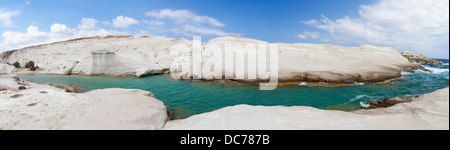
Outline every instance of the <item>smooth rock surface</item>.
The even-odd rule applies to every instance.
[[[77,74],[123,76],[134,76],[138,77],[155,74],[166,73],[171,68],[180,68],[181,63],[176,62],[181,56],[170,55],[170,51],[174,45],[183,45],[192,49],[192,41],[181,38],[149,37],[137,37],[124,36],[120,37],[98,37],[84,38],[65,41],[29,47],[0,54],[1,61],[12,63],[16,61],[22,64],[33,60],[41,69],[40,73],[55,74]],[[343,83],[368,82],[378,82],[401,77],[400,71],[418,69],[419,65],[409,63],[398,51],[392,48],[367,45],[363,45],[359,47],[347,47],[324,44],[296,44],[274,43],[278,45],[279,65],[278,78],[279,82],[296,82],[301,81]],[[244,78],[233,76],[234,68],[224,67],[222,71],[212,73],[194,72],[193,76],[205,80],[212,76],[219,77],[231,73],[231,79],[243,82],[254,82],[267,81],[263,74],[255,79],[248,78],[248,70],[244,70]],[[205,47],[216,45],[223,47],[227,44],[240,44],[244,46],[248,44],[269,44],[268,42],[247,38],[229,36],[212,39],[206,43],[200,43]],[[201,63],[202,67],[208,66],[217,59],[202,48]],[[256,66],[256,58],[245,58],[236,60],[236,64],[244,64]],[[174,73],[190,73],[185,69],[176,69]],[[249,52],[246,48],[241,49],[237,48],[239,52]],[[255,67],[236,66],[240,69],[251,68]]]
[[[0,75],[10,74],[16,71],[16,68],[14,66],[2,63],[0,63]]]
[[[123,130],[161,129],[167,120],[167,113],[166,108],[162,102],[150,96],[151,94],[146,91],[130,89],[108,89],[94,90],[83,94],[68,93],[61,89],[48,85],[37,84],[25,81],[19,85],[12,74],[7,75],[0,75],[0,107],[0,130],[4,130],[19,129],[23,130],[38,129],[87,129],[114,130],[118,129]],[[24,85],[27,89],[18,91],[16,87]]]
[[[401,77],[400,71],[419,69],[419,65],[409,63],[398,51],[392,48],[367,45],[363,45],[359,47],[348,47],[324,44],[296,44],[272,43],[278,46],[278,81],[283,82],[295,82],[302,81],[317,82],[340,83],[371,82],[378,82]],[[257,44],[266,44],[267,52],[269,48],[268,42],[247,38],[229,36],[212,39],[205,44],[205,48],[212,47],[220,47],[222,51],[222,58],[207,51],[202,54],[202,64],[214,64],[214,62],[221,59],[226,63],[227,59],[225,55],[227,44],[238,44],[242,47],[234,45],[235,52],[250,54],[255,53]],[[248,56],[243,59],[236,59],[236,68],[224,66],[234,66],[229,64],[224,64],[221,71],[215,72],[215,69],[207,70],[207,73],[201,72],[194,72],[192,76],[208,80],[215,77],[220,78],[224,76],[242,82],[256,82],[267,81],[268,79],[261,77],[258,73],[255,79],[249,79],[249,68],[254,69],[257,65],[257,57],[250,58]],[[182,63],[178,63],[174,65],[176,69],[171,73],[180,73],[181,76],[185,76],[191,72],[181,69]],[[238,77],[237,72],[233,70],[243,70],[245,78]],[[261,76],[268,75],[263,72]],[[246,67],[245,64],[254,67]],[[215,65],[210,65],[212,69]],[[209,66],[205,67],[202,68],[210,68]]]
[[[172,130],[236,130],[283,129],[308,129],[319,130],[324,129],[329,130],[337,129],[360,130],[366,130],[371,129],[380,130],[384,129],[391,130],[426,129],[426,130],[433,129],[449,130],[449,88],[445,88],[419,97],[411,102],[398,104],[388,108],[361,110],[350,112],[323,110],[310,107],[294,106],[295,107],[273,106],[258,106],[240,105],[228,107],[210,112],[189,117],[185,119],[179,120],[168,121],[163,129]]]
[[[2,53],[0,56],[3,62],[13,62],[18,61],[21,65],[29,61],[33,61],[43,70],[39,73],[54,74],[75,74],[98,75],[125,76],[137,76],[137,77],[161,73],[168,69],[171,63],[170,52],[171,46],[183,43],[187,45],[191,45],[191,41],[181,38],[149,37],[113,36],[106,37],[96,37],[82,38],[34,46]]]

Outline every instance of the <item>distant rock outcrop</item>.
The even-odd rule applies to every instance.
[[[400,54],[406,58],[407,58],[409,62],[413,63],[428,64],[442,64],[442,62],[432,59],[431,59],[427,57],[423,54],[417,55],[419,56],[414,57],[414,53],[408,51],[404,51]]]
[[[408,59],[408,60],[412,58],[414,58],[414,53],[408,51],[404,51],[400,53],[402,54],[401,55]]]

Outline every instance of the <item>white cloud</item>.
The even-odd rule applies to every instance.
[[[30,5],[31,3],[32,2],[28,0],[27,2],[26,0],[26,5]]]
[[[96,19],[92,18],[82,18],[81,22],[82,23],[78,25],[78,28],[81,30],[88,30],[95,29],[96,25],[99,22]]]
[[[303,34],[299,34],[298,37],[302,39],[306,39],[310,38],[312,39],[316,39],[320,37],[320,33],[318,32],[310,32],[307,31],[303,32]]]
[[[13,25],[13,21],[11,19],[12,17],[20,15],[20,11],[17,10],[13,11],[8,11],[0,10],[0,26],[5,27],[9,27]]]
[[[319,23],[318,22],[318,20],[313,19],[306,21],[299,21],[305,24],[312,25]]]
[[[145,24],[152,25],[164,25],[164,22],[160,21],[152,20],[150,21],[146,20],[141,21]]]
[[[219,28],[225,27],[226,25],[218,20],[212,17],[204,15],[198,15],[188,10],[182,9],[178,10],[166,9],[159,10],[154,10],[146,12],[146,16],[150,17],[156,20],[148,21],[143,19],[143,23],[151,25],[155,28],[155,25],[165,25],[158,27],[159,31],[167,31],[188,36],[197,35],[222,36],[235,35],[239,36],[243,34],[237,33],[230,33],[225,31]]]
[[[183,29],[184,32],[188,32],[185,34],[190,35],[189,33],[195,33],[205,35],[209,35],[224,36],[233,35],[237,36],[241,36],[241,34],[237,33],[230,33],[217,29],[205,27],[201,27],[192,25],[184,25],[182,29]]]
[[[218,27],[223,27],[226,25],[214,18],[207,16],[199,16],[188,10],[180,9],[182,10],[163,9],[161,10],[155,10],[147,12],[146,11],[146,16],[153,17],[160,19],[166,19],[166,18],[174,20],[178,22],[179,23],[200,24],[207,24]]]
[[[337,43],[356,43],[361,44],[366,43],[379,45],[392,46],[398,49],[417,50],[417,49],[431,51],[438,49],[448,54],[449,26],[449,1],[447,0],[381,0],[373,5],[363,5],[359,7],[359,17],[345,17],[337,19],[330,19],[323,15],[321,21],[311,20],[302,22],[309,25],[314,25],[316,28],[328,31],[330,39],[324,39],[333,41]],[[444,49],[441,48],[446,45],[448,47]]]
[[[118,28],[127,28],[131,25],[141,24],[140,23],[140,21],[134,19],[129,17],[119,16],[118,17],[112,20],[112,23],[113,27]]]
[[[65,35],[72,34],[77,31],[74,29],[72,29],[63,24],[60,24],[57,23],[53,24],[50,28],[50,32],[52,33]]]
[[[111,23],[107,21],[102,21],[101,24],[107,26],[111,25]]]
[[[186,11],[173,10],[176,15],[169,15],[163,11],[162,12],[160,17],[165,18],[164,15],[169,18],[166,20],[161,20],[157,17],[147,20],[139,21],[130,17],[123,16],[119,16],[109,21],[99,21],[93,18],[82,18],[79,24],[75,25],[75,27],[70,27],[64,24],[56,23],[52,24],[49,28],[49,30],[42,30],[38,27],[33,25],[28,26],[27,31],[4,31],[1,35],[3,40],[0,43],[0,52],[35,45],[83,37],[117,35],[136,35],[140,36],[147,35],[154,35],[151,33],[163,33],[172,32],[181,35],[199,35],[220,36],[235,35],[239,36],[242,34],[226,32],[218,28],[225,26],[226,25],[213,18],[206,16],[199,16],[189,12],[187,16],[192,17],[185,20],[175,17],[178,13]],[[146,26],[146,30],[140,30],[133,33],[123,32],[132,25],[140,24],[141,22],[150,26]],[[101,28],[105,26],[121,29],[113,30]]]
[[[119,35],[130,35],[126,32],[123,32],[115,30],[107,30],[94,26],[98,22],[94,19],[90,18],[83,18],[77,28],[70,28],[63,24],[55,23],[50,26],[50,32],[41,31],[38,27],[31,25],[27,28],[26,32],[8,31],[3,32],[2,36],[3,40],[0,44],[0,52],[24,47],[34,45],[53,42],[66,40],[75,38],[86,37],[98,36]]]

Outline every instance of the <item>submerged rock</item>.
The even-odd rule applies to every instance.
[[[81,90],[86,89],[82,86],[78,85],[62,84],[51,84],[51,85],[56,87],[58,88],[65,89],[66,92],[75,93],[79,92]]]
[[[390,107],[395,105],[396,104],[401,103],[410,102],[419,97],[417,96],[398,96],[400,97],[395,97],[385,98],[384,100],[378,101],[373,101],[369,103],[370,106],[368,107],[369,109],[382,108]]]

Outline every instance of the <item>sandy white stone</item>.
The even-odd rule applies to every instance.
[[[300,129],[315,130],[319,130],[323,129],[328,130],[366,130],[371,129],[380,130],[385,129],[389,130],[430,129],[434,129],[449,130],[449,88],[445,88],[422,96],[416,99],[412,102],[399,104],[388,108],[365,110],[360,110],[352,112],[348,112],[328,110],[322,110],[310,107],[296,106],[292,107],[276,106],[258,106],[240,105],[228,107],[210,112],[192,116],[188,118],[179,120],[168,121],[163,129],[174,130],[247,130],[284,129],[295,130]]]
[[[13,79],[14,75],[0,75],[0,88],[8,87],[6,91],[0,91],[0,130],[19,129],[89,129],[99,129],[104,130],[109,129],[134,130],[149,129],[153,130],[162,128],[167,119],[167,113],[166,108],[162,102],[151,96],[150,92],[132,89],[106,89],[94,90],[83,94],[68,93],[61,89],[48,85],[44,85],[27,82],[23,83],[27,90],[17,90],[17,82]],[[23,95],[15,98],[10,97],[18,94]]]
[[[22,64],[32,60],[41,69],[40,73],[63,74],[75,74],[128,76],[143,76],[167,72],[172,67],[180,67],[181,64],[176,61],[180,56],[170,56],[171,48],[176,45],[183,45],[192,49],[193,42],[182,38],[148,37],[90,37],[29,47],[0,54],[3,62],[13,63],[17,61]],[[365,45],[358,47],[348,47],[324,44],[300,44],[272,43],[278,45],[278,56],[278,78],[280,82],[298,81],[352,83],[357,82],[376,82],[401,77],[400,72],[412,67],[418,67],[418,65],[410,63],[394,48]],[[264,41],[248,38],[229,36],[214,39],[202,44],[201,66],[213,63],[216,59],[204,50],[206,46],[219,45],[224,50],[224,44],[244,45],[249,44],[271,44]],[[234,70],[230,67],[223,67],[221,72],[212,74],[207,72],[199,74],[194,72],[194,76],[198,76],[202,79],[207,79],[212,76],[220,76],[229,73],[233,74]],[[231,78],[244,82],[253,82],[264,81],[258,75],[256,80],[248,79],[248,70],[245,70],[244,79],[235,76]],[[244,60],[236,60],[236,64],[245,64],[257,67],[255,58],[244,58]],[[185,67],[171,73],[189,73]],[[246,48],[237,50],[243,52],[249,52]],[[230,66],[228,63],[223,66]],[[256,67],[247,67],[253,69]]]

